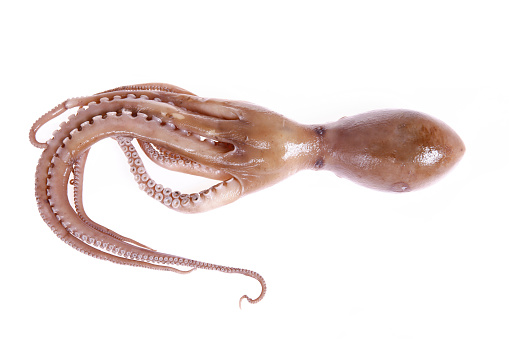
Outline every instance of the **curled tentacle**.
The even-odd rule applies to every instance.
[[[140,113],[135,116],[113,112],[103,115],[100,110],[82,110],[62,125],[60,130],[56,132],[41,156],[36,174],[36,196],[41,216],[57,235],[61,239],[82,252],[97,258],[123,264],[182,273],[188,273],[195,269],[209,269],[229,273],[238,273],[257,278],[256,273],[240,269],[207,263],[155,251],[121,239],[91,221],[84,213],[81,201],[81,190],[84,155],[91,146],[103,138],[126,134],[132,137],[138,137],[151,141],[154,134],[162,133],[167,127],[154,120],[147,124],[146,115]],[[69,203],[67,193],[69,177],[74,168],[76,175],[74,184],[78,191],[75,211]],[[171,266],[182,266],[191,268],[191,271],[183,271]],[[182,209],[190,208],[194,205],[182,203]],[[128,140],[124,138],[120,144],[125,147]]]
[[[38,119],[32,126],[29,133],[29,139],[32,144],[36,147],[40,148],[44,148],[47,146],[46,142],[39,142],[36,137],[38,130],[45,124],[51,120],[57,117],[63,113],[67,110],[66,105],[66,100],[49,111]]]
[[[261,291],[258,297],[254,299],[253,299],[246,295],[243,295],[239,300],[239,308],[241,308],[242,300],[246,299],[249,303],[254,304],[259,302],[264,298],[267,289],[265,281],[262,276],[255,272],[251,271],[248,271],[239,273],[249,276],[258,280],[261,286]]]
[[[150,177],[135,147],[131,142],[131,138],[120,136],[115,138],[119,144],[128,160],[130,167],[130,171],[133,175],[136,182],[141,190],[167,207],[180,212],[190,213],[198,211],[203,211],[214,207],[219,203],[224,204],[239,197],[241,193],[241,188],[237,180],[231,177],[209,188],[198,193],[183,194],[179,191],[175,191],[158,183]]]

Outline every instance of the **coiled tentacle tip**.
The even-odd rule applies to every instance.
[[[242,301],[243,299],[247,299],[250,302],[252,302],[251,297],[250,299],[247,295],[243,295],[239,300],[239,309],[243,310],[242,309]]]
[[[258,298],[254,299],[251,298],[246,295],[243,295],[239,300],[239,308],[242,309],[242,300],[245,299],[249,302],[249,303],[254,304],[258,303],[264,296],[264,294],[261,294]]]

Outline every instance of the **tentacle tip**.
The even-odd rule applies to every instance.
[[[257,302],[261,300],[257,299],[254,299],[254,300],[246,295],[243,295],[239,300],[239,307],[242,311],[242,300],[245,299],[250,303],[253,304],[257,303]]]
[[[250,300],[250,299],[247,295],[243,295],[239,300],[239,309],[243,310],[242,309],[242,300],[244,299],[248,299],[249,302]]]

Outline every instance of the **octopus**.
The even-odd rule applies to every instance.
[[[261,291],[256,299],[243,295],[238,302],[257,303],[264,298],[267,288],[264,278],[254,271],[203,262],[157,251],[134,240],[121,235],[94,221],[85,213],[83,202],[84,168],[90,148],[104,138],[114,138],[124,154],[134,179],[142,191],[168,208],[183,213],[204,212],[230,203],[245,195],[272,185],[302,170],[326,170],[364,186],[382,191],[407,192],[425,187],[447,173],[463,156],[466,148],[459,136],[442,121],[422,113],[405,109],[379,110],[343,118],[327,124],[308,125],[300,124],[270,110],[248,102],[201,97],[176,86],[158,82],[119,87],[88,96],[68,99],[39,118],[30,129],[29,138],[33,145],[43,150],[35,172],[35,197],[41,217],[58,238],[82,253],[115,263],[185,274],[200,269],[240,274],[256,279],[261,284]],[[166,169],[217,180],[217,184],[200,192],[182,193],[156,182],[146,170],[139,149],[145,154],[145,158]],[[73,108],[77,109],[53,134],[52,138],[44,142],[39,141],[36,136],[38,130],[49,121]]]

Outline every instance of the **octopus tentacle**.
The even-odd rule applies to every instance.
[[[212,98],[203,98],[190,95],[175,93],[166,93],[165,98],[182,108],[204,115],[227,120],[239,120],[242,116],[242,111],[232,106],[228,105],[229,102],[224,100]]]
[[[39,129],[48,122],[64,113],[68,110],[75,107],[82,107],[101,102],[101,100],[112,100],[115,98],[125,98],[129,96],[130,98],[137,97],[128,89],[135,89],[137,86],[124,86],[116,89],[99,93],[94,95],[68,99],[59,104],[36,120],[36,121],[32,126],[29,132],[29,140],[35,147],[42,148],[46,148],[46,143],[40,142],[37,140],[36,135]],[[160,100],[156,94],[151,92],[143,92],[137,91],[138,98],[143,97],[152,100]],[[160,88],[166,88],[169,92],[170,88],[162,86]],[[186,93],[188,92],[182,89],[182,93]],[[149,89],[150,89],[150,86],[145,86]],[[148,93],[151,97],[147,97]],[[125,90],[120,90],[125,87]]]
[[[154,145],[148,142],[138,140],[139,145],[145,154],[151,161],[164,168],[170,170],[203,177],[211,179],[224,180],[229,178],[229,176],[221,170],[209,167],[175,153],[165,147],[158,145]]]
[[[41,142],[39,142],[36,137],[37,131],[45,124],[63,113],[67,110],[66,105],[66,101],[64,101],[40,117],[32,126],[29,132],[29,139],[32,144],[36,147],[41,148],[45,148],[48,144]]]
[[[66,187],[72,164],[65,163],[59,157],[57,151],[62,148],[62,142],[54,142],[48,144],[40,159],[37,169],[35,191],[36,199],[39,211],[43,219],[57,236],[67,244],[83,253],[99,259],[106,260],[119,264],[137,266],[154,269],[172,271],[178,273],[189,273],[189,271],[182,271],[172,267],[161,266],[140,260],[135,261],[128,258],[135,254],[140,253],[143,249],[136,246],[124,243],[106,234],[91,228],[80,219],[69,204]],[[105,252],[109,250],[111,253]]]
[[[171,126],[175,127],[181,125],[186,128],[180,128],[181,134],[199,134],[203,137],[224,147],[227,136],[232,132],[232,126],[226,121],[212,117],[207,114],[203,115],[197,114],[175,106],[171,98],[166,96],[174,93],[147,91],[138,90],[134,92],[125,90],[112,92],[100,93],[95,95],[68,99],[60,104],[38,119],[33,125],[29,133],[29,138],[32,144],[37,147],[42,148],[46,147],[46,143],[39,142],[36,138],[36,133],[45,123],[62,114],[71,108],[80,107],[87,109],[94,105],[109,106],[103,111],[116,111],[121,108],[126,108],[138,112],[144,111],[149,112]],[[198,138],[196,139],[203,142],[203,139]],[[233,149],[228,146],[228,150]],[[104,105],[106,103],[110,105]]]
[[[175,113],[171,105],[163,104],[158,107],[152,106],[158,102],[127,98],[108,100],[104,99],[98,103],[91,103],[86,107],[80,110],[78,114],[81,120],[93,123],[93,119],[98,118],[106,118],[108,112],[116,112],[116,115],[130,115],[133,119],[137,117],[143,117],[144,121],[153,123],[153,125],[158,127],[156,133],[147,133],[147,138],[151,139],[151,143],[162,146],[190,159],[202,163],[206,161],[211,162],[221,161],[227,153],[235,149],[235,146],[227,142],[217,142],[208,138],[208,135],[198,134],[190,130],[180,128],[181,120],[176,119],[164,111]],[[189,123],[193,123],[202,117],[189,115]],[[133,125],[134,121],[126,124]],[[177,110],[175,114],[180,114]],[[121,129],[122,125],[117,127]],[[137,139],[145,139],[142,137]]]
[[[123,86],[118,87],[108,90],[97,93],[99,94],[118,91],[130,91],[151,90],[169,92],[179,93],[183,94],[196,95],[186,90],[174,85],[163,83],[142,83],[144,84],[139,84]]]
[[[144,113],[149,112],[153,114],[158,114],[171,119],[173,124],[184,132],[189,132],[198,134],[202,137],[221,142],[228,142],[232,133],[235,133],[235,124],[238,120],[237,116],[233,117],[226,117],[223,115],[216,115],[212,113],[205,114],[199,111],[191,111],[174,105],[170,95],[175,95],[172,93],[162,93],[159,97],[162,101],[148,99],[143,101],[144,106],[142,110]],[[178,95],[192,98],[192,96],[184,95]]]
[[[89,121],[87,114],[73,116],[56,132],[41,156],[36,175],[36,197],[41,216],[57,235],[61,239],[80,251],[98,258],[118,263],[157,269],[168,270],[181,273],[189,273],[166,265],[179,265],[195,269],[199,268],[215,270],[228,273],[238,273],[254,278],[260,282],[262,289],[260,296],[255,299],[247,299],[251,302],[258,302],[265,295],[266,289],[265,282],[259,274],[248,270],[212,264],[154,251],[121,241],[89,226],[79,217],[69,203],[66,191],[69,177],[75,162],[86,150],[96,142],[106,137],[124,135],[151,140],[151,136],[169,132],[166,127],[156,121],[146,120],[147,116],[139,113],[136,117],[116,112],[111,112],[103,116],[96,116]]]
[[[128,160],[130,167],[130,171],[133,175],[141,190],[167,207],[182,212],[195,212],[196,207],[202,210],[205,208],[209,209],[215,207],[219,204],[224,204],[229,203],[238,198],[241,194],[241,186],[237,179],[231,177],[209,188],[198,193],[187,194],[183,194],[179,191],[174,191],[170,188],[165,187],[153,180],[147,172],[142,160],[137,152],[135,147],[131,142],[131,138],[124,137],[120,136],[115,138],[119,144]]]
[[[83,204],[83,192],[84,170],[87,157],[90,149],[87,149],[76,161],[72,170],[73,176],[72,182],[74,198],[74,206],[77,214],[82,221],[90,227],[94,229],[110,236],[123,242],[127,242],[150,250],[155,250],[132,239],[123,236],[93,221],[86,213]]]
[[[97,115],[98,110],[102,110],[103,114],[110,111],[117,111],[120,109],[129,110],[133,114],[143,113],[149,115],[149,119],[155,118],[159,121],[180,132],[182,136],[187,137],[187,141],[194,141],[206,145],[212,145],[224,147],[226,152],[232,149],[232,146],[227,146],[229,140],[228,137],[232,132],[232,128],[231,121],[216,118],[191,112],[175,106],[174,104],[168,101],[163,101],[165,92],[158,96],[150,92],[137,92],[136,94],[125,92],[126,96],[116,95],[120,92],[114,92],[101,97],[90,97],[85,100],[92,100],[87,105],[86,110],[93,108],[92,115]],[[71,101],[69,105],[83,106],[83,99],[79,98],[80,103]],[[183,148],[179,142],[174,145]],[[217,151],[219,147],[213,148]]]
[[[174,148],[183,147],[190,142],[188,137],[182,135],[166,124],[162,124],[155,118],[150,119],[146,114],[142,113],[133,114],[129,111],[123,110],[105,113],[103,106],[109,102],[104,102],[99,105],[93,105],[84,110],[80,110],[77,115],[71,116],[66,127],[70,130],[67,142],[72,152],[65,154],[65,161],[74,161],[79,154],[90,147],[96,142],[104,138],[122,135],[133,137]],[[178,208],[179,211],[189,213],[200,212],[230,203],[242,195],[243,187],[237,179],[233,178],[219,184],[208,190],[202,192]],[[217,146],[207,146],[202,142],[197,142],[196,148],[200,148],[204,154],[197,154],[202,158],[207,152],[220,156],[222,151],[216,151]],[[95,133],[91,133],[89,138],[75,136],[81,131],[93,126]]]

